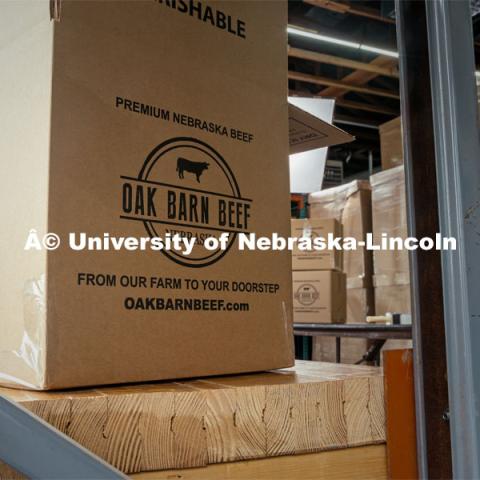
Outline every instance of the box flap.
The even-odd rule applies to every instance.
[[[289,103],[289,134],[290,154],[294,154],[338,144],[347,143],[353,141],[355,137],[332,125]]]

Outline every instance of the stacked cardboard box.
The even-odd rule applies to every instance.
[[[379,244],[383,233],[389,237],[397,237],[406,238],[408,234],[407,230],[405,184],[403,166],[398,166],[371,176],[372,196],[373,240],[375,244]],[[410,284],[410,278],[408,254],[408,250],[374,250],[374,269],[375,309],[378,316],[388,312],[411,313]],[[389,340],[385,348],[396,348],[400,346],[409,346],[410,342]]]
[[[346,278],[342,270],[342,252],[338,250],[302,250],[297,246],[292,252],[294,321],[295,323],[344,323],[346,318]],[[292,219],[292,237],[313,239],[317,237],[327,238],[328,234],[338,237],[342,236],[342,228],[340,223],[334,219],[317,220],[303,219]]]
[[[382,170],[386,170],[392,168],[403,165],[403,155],[402,134],[401,117],[398,117],[379,126],[381,150],[381,158]]]
[[[369,181],[357,180],[344,185],[313,193],[309,197],[311,219],[335,218],[343,224],[343,237],[352,237],[358,240],[365,240],[366,234],[371,231],[371,193]],[[362,247],[358,249],[343,252],[344,260],[344,269],[347,279],[347,323],[358,323],[365,322],[366,316],[374,314],[374,299],[372,281],[373,266],[371,252]],[[360,359],[367,348],[367,341],[363,339],[343,339],[341,361],[348,363],[352,363]],[[314,349],[314,358],[330,360],[335,359],[335,342],[333,338],[316,338]]]
[[[382,236],[407,238],[407,231],[404,168],[400,166],[379,173],[371,176],[372,196],[373,240],[375,244],[379,244]],[[374,278],[376,309],[377,314],[383,314],[387,312],[393,312],[410,313],[409,273],[408,250],[374,250]]]

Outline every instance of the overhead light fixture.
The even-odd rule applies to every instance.
[[[290,34],[315,40],[347,47],[354,49],[360,50],[387,56],[394,58],[398,58],[399,56],[398,52],[379,48],[372,46],[328,36],[322,35],[314,31],[309,30],[290,25],[287,25],[287,33]],[[475,76],[480,80],[480,71],[475,71]]]
[[[289,25],[286,30],[290,34],[328,43],[334,44],[368,52],[391,57],[398,58],[398,52],[393,51],[359,43],[328,36],[322,35],[314,31],[309,30]]]

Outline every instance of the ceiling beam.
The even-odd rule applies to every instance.
[[[288,74],[288,79],[325,86],[338,88],[343,90],[360,92],[372,95],[387,97],[388,98],[399,99],[399,94],[395,92],[376,88],[356,85],[352,85],[343,81],[333,79],[299,72],[289,71]],[[326,95],[324,89],[318,94],[323,97],[332,95]]]
[[[340,107],[377,113],[394,116],[399,116],[400,112],[397,110],[391,109],[387,107],[358,102],[356,102],[340,99],[336,99],[335,105]]]
[[[338,13],[355,15],[390,24],[395,24],[395,20],[387,17],[382,16],[378,10],[368,7],[354,6],[348,3],[331,0],[304,0],[304,2],[310,5],[321,8]]]
[[[377,76],[379,76],[376,73],[357,70],[343,77],[341,81],[351,85],[361,86],[365,84]],[[337,98],[343,95],[353,89],[337,87],[330,87],[321,92],[323,96],[329,96]],[[397,60],[386,56],[377,56],[370,64],[384,67],[397,65]]]
[[[355,70],[360,70],[373,73],[380,75],[397,78],[399,77],[398,69],[396,65],[387,66],[385,67],[370,63],[366,63],[336,56],[300,49],[288,46],[288,56],[305,60],[326,64],[349,68]]]

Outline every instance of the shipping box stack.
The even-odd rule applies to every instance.
[[[358,240],[365,240],[366,234],[371,231],[371,192],[369,182],[364,180],[356,180],[347,184],[313,193],[309,195],[310,215],[312,221],[316,219],[335,218],[343,224],[343,237],[352,237]],[[343,251],[344,269],[347,279],[347,323],[361,323],[366,321],[366,315],[374,315],[374,300],[372,278],[373,269],[371,252],[362,247],[355,250],[347,250]],[[359,360],[368,348],[367,340],[359,338],[342,338],[341,361],[347,363],[353,363]],[[316,337],[314,348],[314,359],[322,359],[332,362],[335,358],[335,339],[331,337]]]
[[[383,171],[371,176],[372,194],[373,243],[379,244],[383,233],[389,237],[397,237],[406,238],[408,234],[407,230],[404,167],[400,166]],[[374,269],[375,307],[377,315],[383,315],[388,312],[395,313],[411,313],[410,279],[408,250],[374,250]],[[388,340],[383,349],[411,348],[411,340]]]
[[[372,194],[373,239],[374,245],[379,245],[383,234],[389,237],[398,237],[405,238],[409,235],[407,231],[406,208],[405,183],[403,165],[383,171],[371,176]],[[411,313],[410,296],[410,280],[408,250],[374,250],[374,278],[376,315],[382,315],[388,312]]]
[[[294,323],[344,323],[346,318],[346,278],[342,270],[342,252],[338,250],[302,250],[296,247],[292,252]],[[313,239],[317,237],[326,238],[329,233],[337,237],[342,237],[342,225],[335,219],[291,219],[291,237]]]

